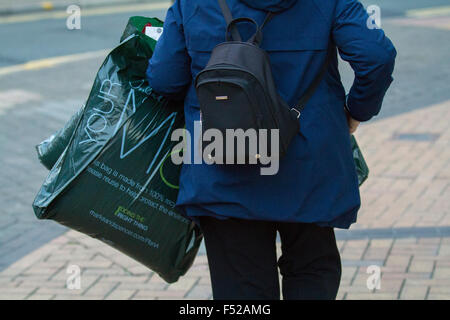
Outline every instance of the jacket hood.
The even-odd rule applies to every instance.
[[[283,11],[293,6],[297,1],[298,0],[239,0],[243,3],[244,3],[250,7],[261,10],[274,12],[278,12]]]

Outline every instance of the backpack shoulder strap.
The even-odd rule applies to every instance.
[[[273,18],[274,14],[275,13],[269,12],[268,12],[263,22],[258,28],[255,33],[248,41],[249,42],[253,43],[259,46],[261,44],[262,40],[262,30],[267,23]]]
[[[274,14],[273,12],[268,12],[261,26],[260,27],[261,31],[267,23],[273,18]]]
[[[333,49],[331,45],[329,45],[325,62],[323,64],[319,72],[311,84],[295,106],[290,109],[297,113],[297,118],[299,118],[301,113],[305,107],[306,104],[312,96],[316,90],[326,74],[328,69],[330,59],[332,58]]]
[[[218,0],[219,5],[221,9],[226,22],[228,27],[229,23],[230,24],[233,19],[231,12],[227,4],[226,0]],[[231,29],[231,31],[232,39],[236,41],[242,41],[240,34],[236,26],[234,24]]]

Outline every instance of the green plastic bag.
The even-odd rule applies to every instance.
[[[194,223],[182,215],[175,207],[178,190],[178,180],[181,167],[174,165],[170,159],[170,153],[176,143],[169,140],[173,130],[184,127],[184,117],[182,105],[169,101],[153,92],[146,81],[145,72],[156,42],[138,31],[129,36],[108,55],[98,72],[92,89],[68,145],[51,170],[34,201],[33,206],[36,216],[40,219],[50,219],[102,241],[140,262],[159,274],[167,282],[175,282],[191,266],[199,248],[202,237],[200,230]],[[162,24],[158,19],[147,19],[154,25]]]
[[[361,151],[354,136],[355,135],[351,135],[351,144],[352,152],[358,179],[359,186],[361,186],[368,177],[369,173],[369,169]]]
[[[36,148],[38,158],[45,167],[50,170],[56,162],[67,146],[83,113],[83,107],[78,112],[74,114],[64,127],[37,145]],[[163,26],[163,22],[157,18],[150,18],[139,16],[132,16],[129,20],[127,25],[121,37],[120,42],[122,42],[131,36],[142,33],[147,25],[151,24],[152,26],[161,27]],[[145,36],[146,41],[152,50],[154,50],[156,44],[155,40]]]
[[[64,151],[68,144],[82,116],[83,112],[83,107],[79,111],[74,114],[64,127],[46,139],[36,146],[36,150],[40,161],[46,168],[50,170]]]
[[[74,114],[64,127],[37,145],[36,144],[36,149],[38,157],[41,162],[46,168],[50,170],[56,162],[67,146],[74,131],[80,119],[83,112],[83,107],[78,112]],[[153,26],[162,26],[163,22],[156,18],[148,18],[139,16],[135,16],[130,18],[121,38],[120,42],[124,41],[127,38],[135,34],[141,33],[147,25],[151,24]],[[156,44],[156,40],[146,37],[146,40],[153,51]]]
[[[144,33],[144,28],[147,26],[162,27],[164,22],[156,18],[150,18],[139,16],[134,16],[130,17],[127,25],[121,37],[120,42],[124,41],[128,37],[135,34]],[[146,37],[151,40],[150,44],[153,50],[156,44],[156,40]]]

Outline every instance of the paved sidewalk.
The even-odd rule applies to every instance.
[[[363,203],[358,222],[350,231],[337,230],[338,243],[343,261],[343,273],[338,299],[450,299],[450,148],[450,100],[443,103],[363,125],[356,134],[371,171],[370,179],[362,186],[361,193]],[[200,254],[187,274],[177,284],[168,285],[155,274],[122,254],[97,241],[74,231],[69,231],[32,252],[0,272],[0,299],[211,299],[211,290],[206,255]],[[81,290],[66,289],[67,267],[74,264],[81,268]],[[367,289],[368,265],[381,267],[381,287],[377,290]]]

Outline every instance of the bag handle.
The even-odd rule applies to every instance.
[[[243,41],[237,28],[236,24],[240,22],[250,22],[256,26],[256,31],[254,35],[250,37],[247,41],[259,46],[262,41],[262,30],[266,23],[270,21],[274,14],[269,11],[260,27],[254,20],[250,18],[244,17],[233,19],[231,12],[227,4],[226,0],[218,0],[221,9],[224,17],[227,24],[227,29],[226,36],[227,42],[232,40],[237,41]],[[229,34],[231,31],[231,38],[229,38]]]
[[[255,25],[256,30],[255,34],[246,42],[249,42],[256,37],[261,38],[261,35],[258,36],[261,32],[256,21],[251,18],[247,17],[240,17],[232,20],[228,23],[226,31],[226,40],[229,41],[234,40],[233,33],[231,39],[229,36],[231,30],[231,33],[233,29],[237,29],[235,30],[238,31],[236,25],[238,23],[245,22],[249,22]],[[243,40],[238,40],[241,41]]]

